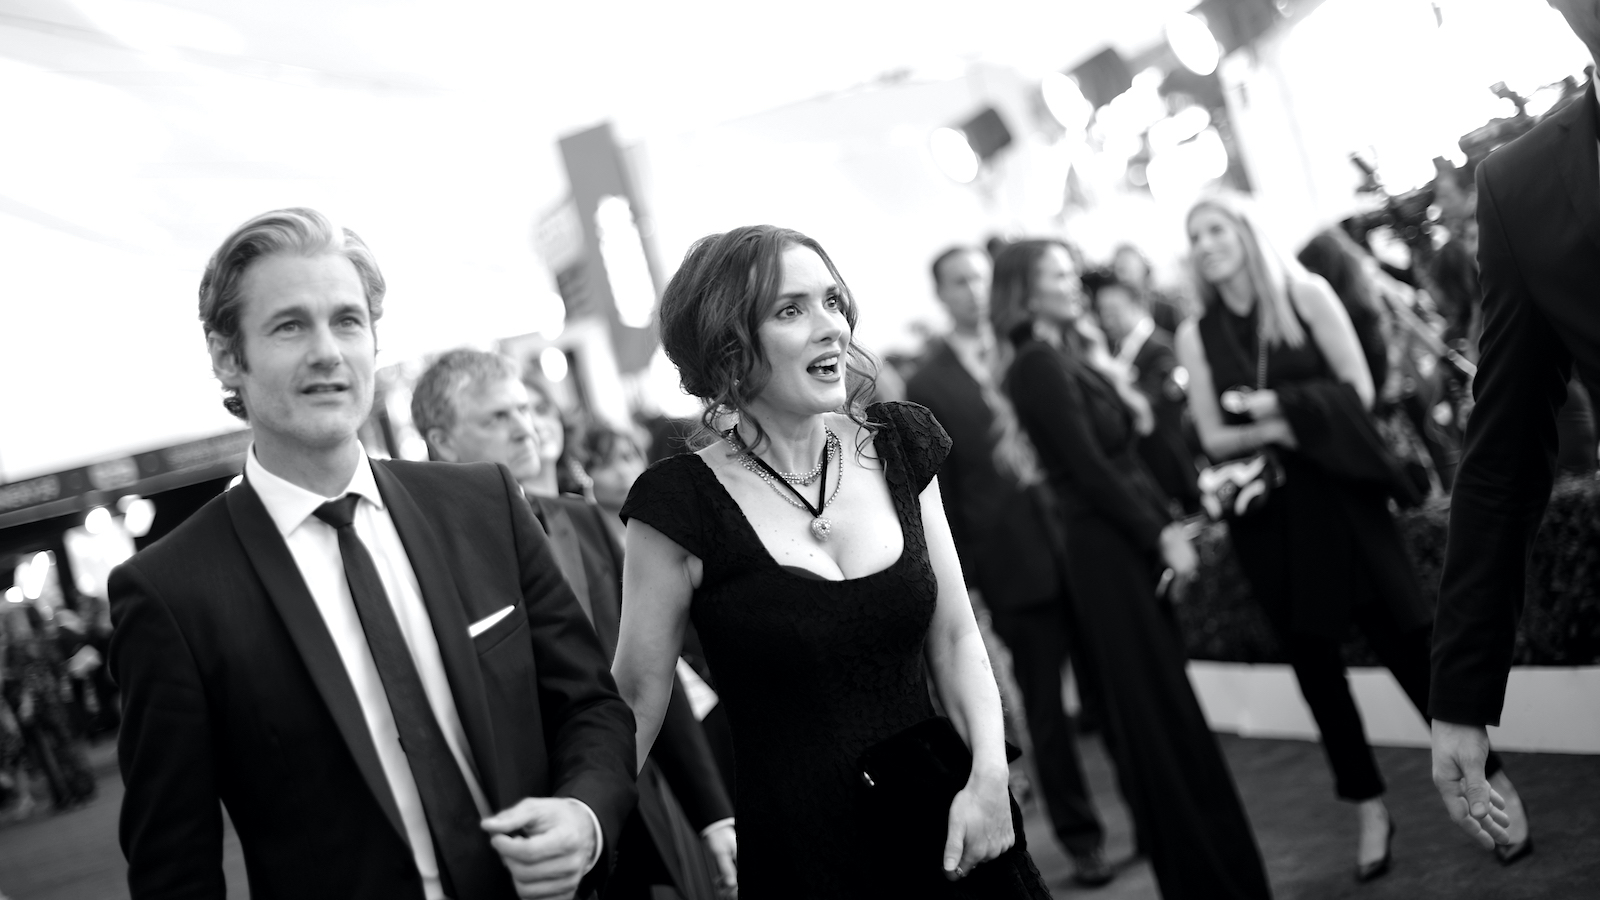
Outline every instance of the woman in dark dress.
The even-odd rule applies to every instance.
[[[729,718],[735,749],[740,894],[747,900],[770,898],[943,897],[1041,898],[1050,896],[1022,845],[1020,814],[1010,799],[999,695],[969,603],[935,477],[950,441],[925,408],[899,402],[860,406],[872,386],[872,360],[851,341],[857,306],[819,244],[793,231],[755,225],[704,238],[693,246],[662,298],[661,340],[687,391],[708,404],[704,422],[732,425],[700,450],[659,461],[639,478],[620,514],[627,520],[623,621],[614,670],[620,691],[635,711],[641,760],[656,737],[686,620],[692,617]],[[857,761],[866,750],[934,715],[928,675],[974,761],[928,846],[925,866],[885,854],[896,833],[877,827]]]
[[[1382,799],[1385,788],[1346,680],[1340,645],[1353,621],[1420,712],[1427,709],[1432,618],[1388,508],[1389,486],[1380,480],[1353,478],[1375,392],[1363,348],[1346,310],[1325,281],[1278,254],[1253,223],[1240,200],[1222,195],[1196,203],[1187,219],[1195,270],[1207,310],[1180,330],[1176,349],[1191,378],[1189,400],[1203,446],[1214,461],[1242,457],[1271,446],[1280,460],[1286,478],[1259,510],[1229,519],[1229,536],[1254,594],[1274,626],[1319,729],[1340,799],[1357,804],[1360,827],[1355,877],[1363,882],[1387,872],[1394,827]],[[1496,756],[1485,766],[1513,817],[1514,855],[1528,852],[1526,819]],[[1265,363],[1265,389],[1256,389],[1262,359]]]
[[[1067,577],[1083,639],[1103,699],[1110,746],[1127,799],[1164,898],[1265,898],[1271,896],[1260,855],[1228,769],[1187,678],[1181,639],[1156,600],[1156,588],[1164,566],[1181,582],[1192,576],[1197,562],[1180,525],[1170,522],[1162,496],[1137,455],[1136,400],[1114,372],[1095,364],[1092,344],[1080,338],[1082,307],[1076,270],[1064,243],[1034,239],[1011,244],[996,259],[990,311],[996,335],[1008,337],[1014,351],[1005,376],[1006,391],[1060,499],[1067,543]]]

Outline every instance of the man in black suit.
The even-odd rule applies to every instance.
[[[1600,147],[1596,90],[1592,78],[1585,94],[1485,160],[1477,170],[1479,261],[1484,323],[1474,392],[1476,401],[1453,491],[1448,549],[1436,616],[1430,708],[1433,737],[1433,776],[1452,818],[1487,848],[1497,842],[1503,860],[1530,846],[1516,796],[1500,796],[1483,775],[1488,743],[1486,725],[1499,724],[1523,599],[1526,563],[1552,488],[1558,443],[1555,423],[1574,364],[1590,384],[1600,377]],[[1591,0],[1551,0],[1596,60],[1600,60],[1600,5]]]
[[[1149,401],[1154,419],[1152,432],[1139,438],[1138,452],[1163,492],[1187,514],[1199,513],[1198,473],[1185,435],[1186,395],[1174,349],[1173,335],[1156,324],[1145,298],[1132,287],[1111,276],[1084,277],[1085,287],[1093,297],[1096,313],[1117,360],[1129,369],[1137,389]]]
[[[1044,488],[1027,477],[1028,463],[1014,417],[993,383],[989,363],[994,343],[988,327],[989,259],[981,250],[957,246],[937,256],[932,267],[935,290],[954,323],[953,331],[934,346],[907,386],[907,398],[930,409],[952,438],[952,447],[940,471],[943,497],[964,574],[991,614],[995,629],[1012,653],[1043,794],[1058,838],[1075,862],[1075,880],[1090,886],[1108,883],[1113,874],[1103,855],[1103,831],[1084,782],[1073,729],[1062,705],[1062,669],[1069,656],[1068,610],[1059,556],[1061,551]]]
[[[514,361],[497,354],[463,348],[443,354],[419,378],[412,393],[412,422],[425,437],[433,456],[451,463],[489,462],[505,465],[520,484],[550,540],[556,560],[593,625],[608,659],[614,656],[621,618],[622,550],[599,507],[578,497],[551,494],[554,484],[541,476],[561,453],[559,448],[542,447],[533,419],[533,401]],[[640,803],[619,841],[619,862],[606,891],[606,898],[650,900],[652,885],[670,886],[687,900],[715,897],[701,839],[716,860],[725,892],[736,888],[736,840],[732,806],[704,731],[696,720],[684,688],[676,682],[659,739],[640,775]]]
[[[598,888],[635,795],[632,714],[616,691],[599,645],[518,488],[504,468],[368,460],[357,435],[373,404],[374,321],[381,315],[385,282],[359,237],[309,209],[287,209],[260,215],[231,234],[211,259],[200,285],[200,308],[215,373],[228,393],[225,405],[252,424],[254,437],[241,482],[112,573],[110,590],[115,628],[109,661],[124,696],[119,756],[126,788],[120,828],[132,897],[223,897],[221,804],[226,806],[243,848],[252,896],[259,898],[445,898],[571,897]]]

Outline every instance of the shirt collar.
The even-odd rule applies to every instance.
[[[348,485],[333,498],[325,497],[294,484],[266,469],[257,458],[252,444],[247,453],[245,475],[282,536],[287,537],[297,529],[324,503],[353,492],[380,509],[384,509],[384,501],[376,486],[369,459],[363,447],[358,464]]]

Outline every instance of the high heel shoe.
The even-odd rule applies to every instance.
[[[1368,863],[1358,863],[1355,872],[1355,880],[1359,883],[1366,883],[1374,880],[1388,873],[1391,867],[1392,855],[1392,844],[1397,828],[1392,818],[1389,818],[1384,854],[1378,859]]]

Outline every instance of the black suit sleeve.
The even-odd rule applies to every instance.
[[[1091,431],[1090,408],[1077,381],[1050,354],[1055,351],[1037,350],[1020,353],[1013,365],[1010,380],[1013,403],[1046,468],[1054,478],[1071,485],[1073,491],[1122,532],[1135,548],[1152,553],[1158,551],[1160,533],[1167,523],[1156,514],[1147,498],[1139,496],[1108,460]]]
[[[227,894],[222,867],[223,824],[213,764],[210,717],[200,674],[188,646],[168,606],[131,562],[115,568],[108,583],[114,627],[109,656],[110,667],[121,693],[123,719],[118,740],[118,756],[125,789],[120,818],[120,843],[128,863],[127,882],[132,898],[225,898]]]
[[[1471,725],[1498,724],[1523,600],[1526,563],[1553,484],[1557,449],[1556,414],[1564,400],[1572,363],[1570,353],[1527,289],[1491,184],[1492,160],[1478,169],[1479,254],[1485,323],[1474,390],[1476,401],[1453,491],[1448,546],[1436,617],[1430,715],[1447,722]]]
[[[626,817],[637,801],[633,713],[620,697],[594,631],[561,573],[546,538],[506,468],[499,468],[504,483],[537,673],[537,683],[554,795],[574,798],[586,804],[600,821],[607,857],[615,850]],[[602,859],[585,882],[585,890],[604,878],[607,867]]]

